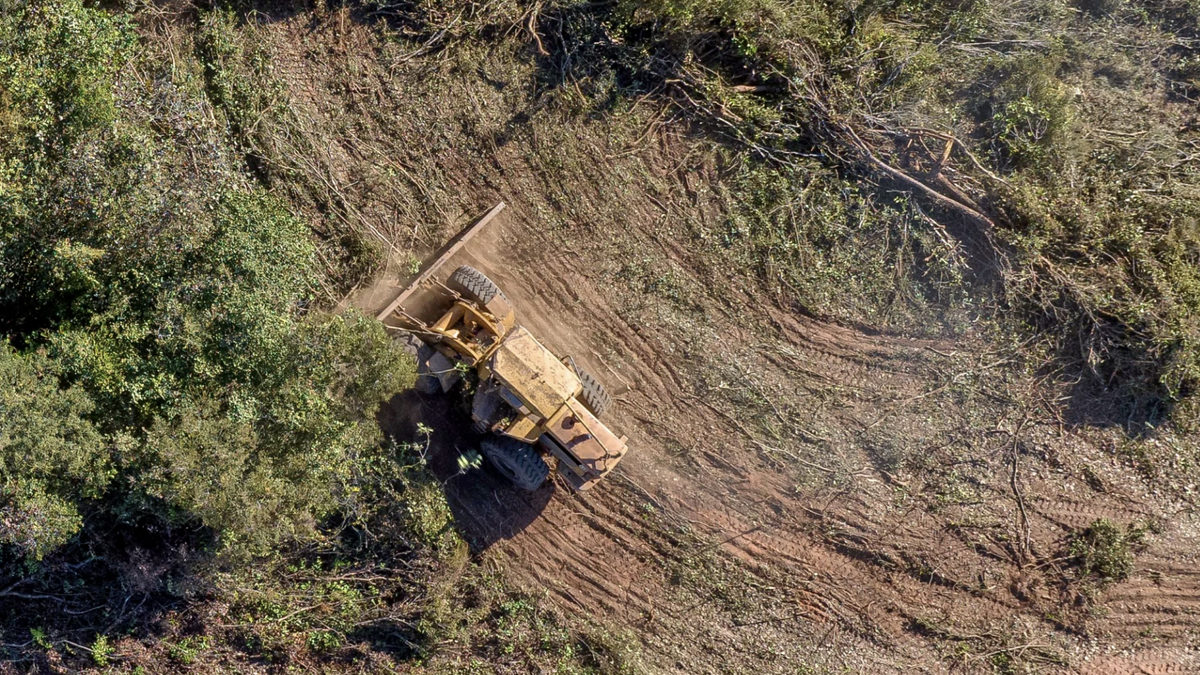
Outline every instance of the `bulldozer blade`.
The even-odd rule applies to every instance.
[[[383,321],[392,315],[438,268],[459,251],[477,234],[491,222],[505,207],[504,202],[499,202],[476,222],[461,231],[444,246],[432,260],[423,265],[421,269],[410,281],[390,304],[376,316],[378,320]]]

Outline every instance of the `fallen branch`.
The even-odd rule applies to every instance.
[[[847,126],[844,131],[854,140],[852,144],[863,156],[868,162],[888,176],[921,192],[941,205],[966,217],[986,227],[985,235],[991,240],[991,234],[996,228],[995,223],[985,215],[966,205],[933,189],[902,171],[884,162],[875,155],[853,129]]]
[[[907,134],[927,135],[944,140],[952,144],[965,155],[979,171],[993,181],[1007,185],[1007,181],[985,167],[979,159],[956,137],[950,134],[932,129],[920,128],[907,128],[902,131]]]
[[[760,441],[752,439],[752,442],[768,453],[779,453],[784,455],[798,463],[804,466],[831,474],[836,474],[837,470],[822,466],[818,464],[805,460],[794,453],[768,445]]]
[[[1023,495],[1020,489],[1019,480],[1019,454],[1018,450],[1019,436],[1029,418],[1027,413],[1015,431],[1011,432],[1012,440],[1010,447],[1010,473],[1009,480],[1011,489],[1018,507],[1020,517],[1022,540],[1021,552],[1022,556],[1022,565],[1026,564],[1032,552],[1031,529]]]
[[[544,56],[550,56],[550,54],[545,48],[537,29],[537,20],[539,16],[541,7],[541,2],[534,5],[529,14],[527,25],[527,29],[536,42],[539,55]]]

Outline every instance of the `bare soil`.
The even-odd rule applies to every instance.
[[[547,486],[530,496],[509,488],[499,478],[472,476],[455,479],[448,492],[461,529],[479,555],[503,560],[510,576],[529,589],[543,589],[571,614],[634,628],[658,670],[790,672],[797,664],[856,670],[986,668],[997,653],[1040,651],[1047,666],[1071,664],[1086,672],[1187,672],[1195,664],[1191,650],[1200,603],[1200,576],[1193,570],[1195,521],[1170,519],[1138,561],[1138,573],[1079,607],[1054,567],[1065,536],[1103,517],[1125,525],[1157,518],[1147,498],[1096,491],[1070,468],[1045,459],[1096,451],[1050,416],[1024,420],[1018,480],[1028,520],[1029,553],[1017,542],[1024,529],[1004,461],[995,461],[1012,436],[1001,419],[991,451],[964,461],[989,462],[977,502],[932,509],[920,486],[875,465],[866,435],[883,418],[904,429],[918,428],[927,409],[908,411],[903,406],[945,384],[937,377],[974,345],[875,336],[782,313],[765,298],[745,297],[741,312],[704,307],[707,329],[720,337],[718,359],[755,353],[754,373],[795,389],[789,395],[811,404],[813,427],[839,431],[837,456],[801,442],[774,449],[728,412],[692,393],[690,362],[674,356],[687,349],[674,327],[625,320],[604,280],[586,269],[603,267],[603,259],[566,256],[547,241],[545,248],[474,250],[447,266],[466,262],[489,272],[521,308],[520,319],[557,351],[574,355],[613,385],[619,403],[612,420],[635,448],[618,476],[596,491],[572,496],[563,486]],[[510,244],[538,237],[536,225],[519,225],[519,208],[504,221]],[[448,403],[437,397],[418,400],[439,431],[455,421],[437,410]],[[860,401],[822,406],[822,388],[849,389]],[[438,444],[452,458],[462,439],[452,432]],[[955,655],[959,643],[973,651]]]
[[[629,436],[631,453],[609,481],[582,495],[551,484],[530,495],[513,490],[486,470],[453,477],[455,456],[475,442],[452,398],[400,394],[382,417],[389,433],[410,437],[418,420],[434,427],[435,458],[460,530],[479,563],[499,565],[510,583],[539,594],[582,623],[627,630],[641,642],[644,669],[656,672],[992,671],[1006,668],[1095,672],[1195,672],[1200,608],[1199,526],[1189,507],[1122,458],[1120,432],[1064,423],[1066,387],[1022,369],[1018,354],[993,348],[982,336],[921,339],[837,325],[803,314],[753,272],[728,263],[705,233],[721,230],[721,211],[708,188],[721,171],[708,145],[682,129],[656,124],[653,104],[594,121],[531,108],[532,67],[511,53],[488,53],[399,62],[382,26],[341,11],[317,18],[280,16],[260,29],[276,50],[296,108],[310,118],[333,180],[392,251],[392,263],[373,287],[358,290],[348,301],[369,311],[381,307],[416,260],[501,198],[511,205],[491,231],[445,268],[466,261],[491,275],[514,301],[520,320],[553,349],[582,361],[615,395],[611,426]],[[1150,528],[1129,579],[1107,585],[1080,580],[1068,554],[1070,536],[1100,518]]]

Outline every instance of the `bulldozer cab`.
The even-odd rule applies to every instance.
[[[430,280],[410,296],[410,306],[394,310],[391,320],[396,327],[411,331],[453,361],[463,361],[473,367],[485,362],[495,348],[515,324],[515,313],[504,298],[498,297],[485,304],[464,297],[444,284]]]
[[[464,357],[470,364],[476,364],[483,360],[504,336],[508,328],[504,320],[472,302],[458,299],[427,330],[439,336],[442,341],[446,343],[452,356]]]

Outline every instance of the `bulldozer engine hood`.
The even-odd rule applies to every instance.
[[[515,326],[504,338],[491,357],[490,369],[528,408],[530,412],[542,419],[549,419],[582,389],[578,377],[523,327]]]

